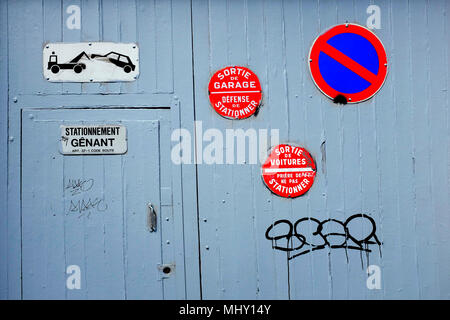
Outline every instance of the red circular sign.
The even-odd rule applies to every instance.
[[[248,117],[255,113],[261,101],[262,93],[261,86],[258,77],[248,68],[237,66],[230,66],[217,71],[210,80],[209,85],[209,98],[212,105],[218,114],[224,117],[232,119],[243,119]]]
[[[274,193],[280,196],[293,198],[304,194],[310,189],[314,181],[316,173],[316,165],[310,153],[306,149],[299,147],[285,144],[281,144],[272,149],[269,156],[262,167],[262,177],[267,187]]]
[[[344,98],[349,103],[355,103],[364,101],[372,97],[380,89],[384,82],[387,74],[387,61],[386,52],[383,45],[376,35],[367,28],[354,24],[341,24],[333,27],[318,37],[314,42],[311,48],[309,56],[309,67],[313,80],[318,88],[327,96],[332,99],[339,97]]]

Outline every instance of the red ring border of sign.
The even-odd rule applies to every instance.
[[[360,25],[356,24],[347,23],[343,24],[335,25],[317,37],[314,41],[309,52],[308,63],[312,79],[317,88],[325,95],[331,99],[333,99],[338,95],[344,95],[347,99],[348,103],[357,103],[365,101],[374,96],[382,87],[387,77],[388,68],[386,51],[380,39],[370,30]],[[335,35],[346,32],[347,33],[355,33],[367,39],[374,47],[377,53],[379,62],[379,67],[377,76],[377,81],[361,92],[351,94],[338,92],[326,83],[321,74],[318,63],[319,54],[321,53],[320,46],[321,42],[326,42]]]
[[[261,165],[260,169],[261,171],[261,179],[266,188],[273,194],[282,198],[289,199],[293,199],[304,196],[304,195],[308,193],[314,185],[314,181],[316,180],[318,171],[317,164],[315,159],[312,155],[310,151],[304,147],[294,143],[286,142],[281,143],[281,142],[275,145],[274,145],[268,149],[268,153],[267,157]],[[264,178],[264,165],[269,159],[272,154],[277,147],[281,146],[281,145],[299,148],[307,152],[307,154],[310,158],[312,162],[314,165],[314,172],[315,174],[313,178],[312,177],[312,182],[311,186],[306,189],[306,191],[298,195],[294,196],[288,195],[289,196],[284,196],[281,194],[279,194],[270,188],[268,184],[266,182]]]

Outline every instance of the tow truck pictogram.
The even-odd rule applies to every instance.
[[[86,65],[83,63],[79,63],[79,60],[84,56],[89,60],[90,60],[89,56],[83,51],[73,59],[69,62],[65,63],[58,63],[58,58],[54,51],[53,50],[52,55],[49,56],[48,67],[47,69],[51,70],[54,74],[56,74],[62,69],[71,69],[76,73],[81,73],[85,68],[86,70]]]

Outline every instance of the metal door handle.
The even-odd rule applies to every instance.
[[[147,225],[150,232],[156,232],[157,228],[157,217],[156,212],[152,204],[148,202],[147,207]]]

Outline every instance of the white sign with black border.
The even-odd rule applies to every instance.
[[[103,82],[134,81],[139,76],[139,49],[136,43],[87,42],[86,42],[78,43],[48,43],[43,46],[43,74],[46,80],[53,82]]]
[[[127,152],[127,136],[126,127],[121,125],[61,125],[61,153],[65,155],[102,155],[123,154]]]

